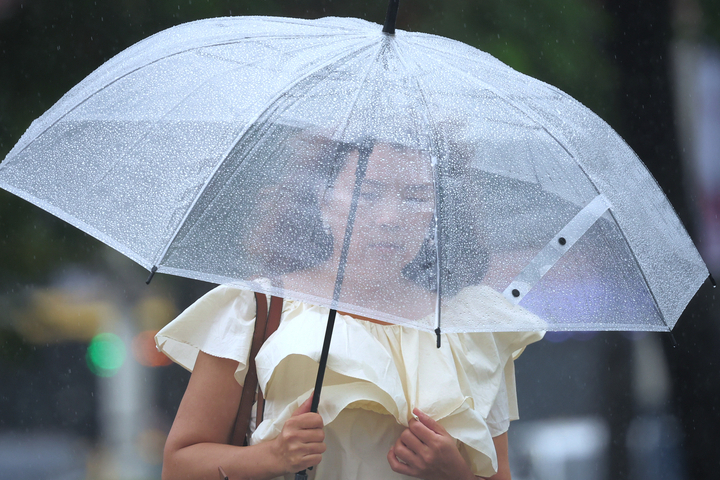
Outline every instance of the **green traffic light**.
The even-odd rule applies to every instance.
[[[126,356],[126,348],[122,340],[116,335],[112,333],[100,333],[93,338],[89,344],[86,356],[86,361],[89,369],[96,375],[103,377],[109,377],[114,375],[124,363]]]

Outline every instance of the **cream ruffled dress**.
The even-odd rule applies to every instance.
[[[412,478],[392,472],[386,458],[387,453],[413,416],[411,411],[416,407],[438,421],[458,442],[459,449],[477,476],[491,476],[497,471],[497,458],[492,438],[507,431],[510,420],[518,418],[513,361],[525,346],[541,338],[542,332],[474,333],[443,333],[442,347],[437,350],[435,334],[400,325],[381,325],[337,314],[319,408],[325,427],[327,449],[320,464],[308,473],[311,480],[396,480]],[[295,301],[284,301],[280,327],[265,343],[256,357],[259,384],[266,398],[264,421],[252,432],[251,445],[276,438],[294,410],[312,394],[329,309]],[[255,293],[230,286],[220,286],[205,295],[159,332],[156,337],[158,349],[191,372],[199,351],[240,362],[234,376],[241,385],[244,381],[255,320]],[[502,323],[518,316],[532,317],[527,311],[511,304],[488,287],[469,287],[458,294],[447,306],[445,315],[457,314],[490,316]],[[543,328],[542,322],[534,316],[539,331]]]

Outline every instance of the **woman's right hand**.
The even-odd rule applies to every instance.
[[[299,407],[285,423],[281,432],[273,441],[273,450],[284,470],[289,473],[297,472],[319,464],[326,449],[324,442],[323,420],[319,414],[310,412],[312,396]]]

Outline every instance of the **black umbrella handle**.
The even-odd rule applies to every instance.
[[[327,325],[316,380],[312,403],[311,404],[311,412],[317,413],[322,387],[329,351],[337,310],[331,309],[329,312]],[[305,469],[302,471],[296,473],[295,480],[307,480],[308,476]]]

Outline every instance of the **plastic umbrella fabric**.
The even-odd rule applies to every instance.
[[[577,330],[670,330],[709,272],[667,200],[639,159],[611,128],[589,110],[560,90],[517,72],[487,54],[459,42],[432,35],[399,31],[385,34],[379,25],[356,19],[326,18],[313,21],[266,17],[234,17],[192,22],[163,31],[125,50],[86,78],[32,125],[0,165],[0,186],[52,213],[110,245],[149,270],[248,288],[433,332],[442,318],[442,331]],[[477,299],[519,305],[533,314],[504,319],[463,316]],[[350,183],[342,184],[346,168],[353,170]],[[397,272],[414,287],[401,287]]]

